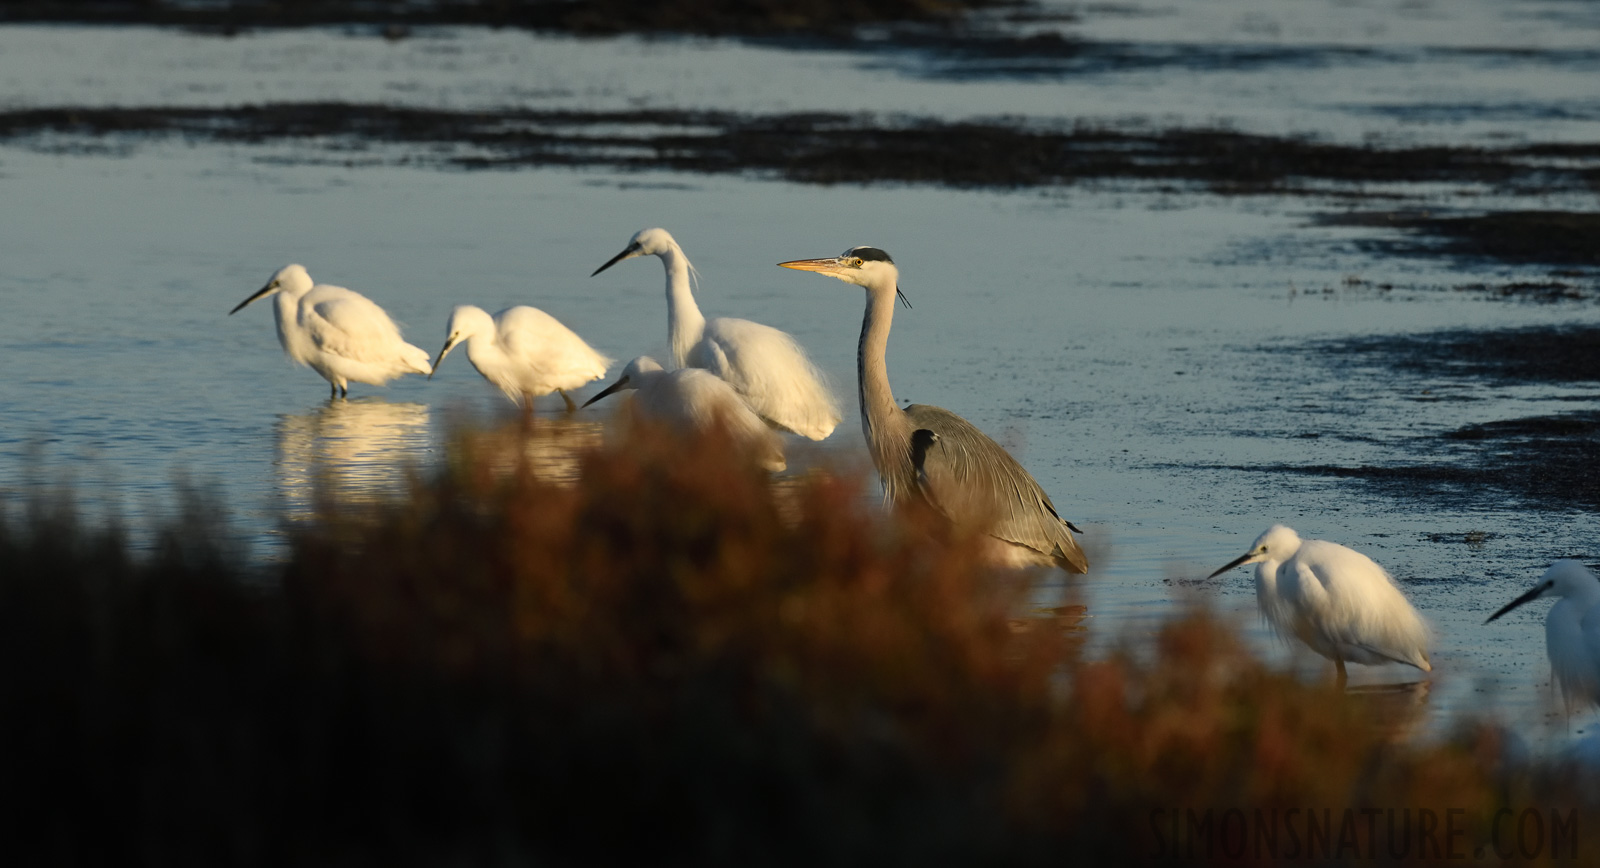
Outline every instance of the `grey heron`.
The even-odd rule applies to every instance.
[[[704,432],[719,424],[736,440],[748,446],[766,469],[780,471],[786,467],[780,438],[727,383],[709,371],[696,368],[682,368],[668,372],[651,357],[642,356],[629,361],[616,382],[585,402],[586,407],[618,391],[636,390],[631,402],[632,410],[641,416],[691,434]]]
[[[958,524],[980,525],[996,543],[990,555],[997,561],[1011,566],[1054,565],[1070,572],[1085,573],[1089,565],[1069,526],[1038,483],[1010,454],[968,421],[943,408],[912,404],[901,410],[893,396],[886,370],[886,350],[896,298],[905,299],[898,287],[898,270],[889,255],[876,247],[855,247],[836,257],[783,262],[781,267],[824,274],[865,288],[866,308],[858,351],[858,387],[864,434],[887,500],[895,504],[927,487],[937,508]],[[913,462],[912,435],[919,428],[937,436],[923,445],[921,471]]]
[[[1429,629],[1386,571],[1370,558],[1343,545],[1321,540],[1302,540],[1292,528],[1275,524],[1254,541],[1247,552],[1211,574],[1211,579],[1238,566],[1255,563],[1257,602],[1263,615],[1280,637],[1294,636],[1314,652],[1335,662],[1339,685],[1346,682],[1346,662],[1374,665],[1395,662],[1431,672],[1428,650]]]
[[[1571,560],[1559,560],[1549,567],[1535,586],[1491,615],[1484,623],[1491,622],[1523,604],[1542,597],[1559,597],[1546,616],[1545,627],[1547,651],[1553,677],[1568,705],[1600,705],[1600,581],[1584,564]]]
[[[333,397],[347,395],[349,381],[379,385],[409,373],[430,374],[429,354],[403,340],[399,328],[379,306],[361,294],[342,287],[314,284],[305,268],[295,263],[278,271],[266,285],[229,311],[229,316],[261,298],[276,295],[274,313],[279,341],[289,359],[312,368],[330,383]]]
[[[566,392],[603,377],[613,361],[590,347],[583,339],[549,314],[529,306],[513,306],[491,317],[484,309],[471,305],[456,306],[447,326],[447,340],[433,364],[434,373],[454,346],[465,342],[468,359],[484,378],[502,390],[507,397],[531,410],[533,398],[555,392],[560,394],[570,412],[577,408]]]
[[[594,271],[595,276],[621,261],[650,254],[659,257],[665,269],[669,333],[674,368],[692,367],[709,370],[732,386],[758,415],[783,428],[816,441],[828,437],[842,418],[837,403],[823,378],[796,340],[784,331],[746,320],[731,318],[705,319],[697,306],[690,287],[691,262],[667,230],[654,228],[637,232],[624,250]]]

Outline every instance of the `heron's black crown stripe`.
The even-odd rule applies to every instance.
[[[892,258],[884,251],[878,248],[864,246],[853,248],[849,253],[849,255],[865,260],[874,261],[881,261],[893,264]]]

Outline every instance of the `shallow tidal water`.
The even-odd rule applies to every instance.
[[[274,508],[307,509],[314,465],[327,462],[345,492],[381,494],[436,457],[453,419],[509,413],[509,405],[459,357],[430,382],[417,376],[330,403],[323,380],[283,359],[265,304],[225,314],[289,261],[378,300],[422,348],[436,353],[452,306],[535,304],[617,359],[666,352],[662,273],[655,260],[630,261],[589,279],[638,229],[659,224],[673,231],[703,275],[697,297],[707,315],[743,316],[792,331],[836,384],[847,419],[820,449],[827,461],[866,463],[854,398],[854,353],[863,303],[859,289],[773,265],[871,243],[894,255],[914,309],[897,311],[888,361],[897,398],[959,411],[1015,451],[1084,535],[1096,568],[1071,590],[1088,604],[1098,641],[1136,641],[1195,596],[1233,614],[1268,655],[1299,659],[1258,625],[1247,571],[1202,581],[1274,521],[1360,549],[1387,567],[1435,628],[1434,672],[1418,698],[1418,730],[1439,732],[1464,713],[1504,718],[1541,743],[1584,732],[1593,718],[1562,719],[1550,702],[1539,604],[1485,627],[1483,617],[1524,590],[1555,557],[1599,560],[1592,506],[1462,484],[1400,487],[1306,468],[1399,468],[1456,459],[1442,436],[1472,424],[1598,409],[1600,382],[1533,382],[1398,364],[1396,356],[1351,353],[1349,339],[1600,324],[1593,300],[1526,303],[1458,287],[1547,278],[1548,268],[1394,252],[1380,228],[1332,225],[1316,217],[1344,206],[1309,195],[1220,196],[1199,187],[1114,183],[1002,191],[890,185],[807,186],[752,176],[550,168],[469,171],[406,164],[403,145],[353,149],[325,142],[235,144],[39,136],[0,142],[0,353],[0,490],[71,479],[92,503],[142,522],[171,515],[177,478],[216,485],[257,554],[272,556]],[[1100,53],[1062,63],[984,64],[923,54],[684,38],[581,39],[507,31],[423,30],[394,42],[356,28],[247,33],[231,38],[143,28],[0,27],[0,109],[342,100],[453,108],[691,107],[752,111],[828,110],[1142,123],[1204,122],[1347,141],[1596,141],[1600,15],[1583,3],[1240,3],[1195,12],[1135,3],[1067,25]],[[1593,189],[1530,201],[1501,191],[1420,186],[1388,191],[1413,208],[1594,208]],[[1352,667],[1356,685],[1417,681],[1411,669]],[[1309,678],[1328,667],[1300,659]]]

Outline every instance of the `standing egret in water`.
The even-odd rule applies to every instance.
[[[1534,587],[1494,613],[1484,623],[1489,623],[1523,604],[1542,597],[1561,598],[1550,608],[1545,621],[1546,644],[1553,677],[1568,705],[1600,705],[1600,581],[1584,564],[1571,560],[1560,560],[1551,565]]]
[[[1085,573],[1089,564],[1068,526],[1037,482],[1000,446],[963,418],[938,407],[912,404],[901,410],[892,395],[886,368],[886,349],[896,297],[905,298],[898,290],[898,271],[887,253],[874,247],[854,247],[839,257],[783,262],[782,267],[824,274],[866,288],[866,311],[858,351],[859,398],[866,440],[888,501],[894,504],[926,488],[934,505],[955,523],[980,526],[997,542],[992,554],[995,560],[1010,566],[1054,565],[1070,572]],[[927,429],[932,438],[922,438],[920,469],[913,460],[913,431]]]
[[[534,398],[558,391],[570,412],[577,408],[566,392],[603,377],[612,360],[591,348],[579,336],[547,313],[529,306],[514,306],[491,317],[484,309],[471,305],[456,306],[447,327],[447,339],[432,367],[435,373],[452,348],[465,341],[468,359],[484,378],[502,390],[511,399],[531,411]]]
[[[652,357],[637,357],[628,363],[617,381],[587,401],[585,407],[619,391],[636,390],[631,402],[632,409],[641,416],[692,434],[706,431],[716,424],[723,424],[736,440],[748,444],[758,457],[763,467],[774,471],[786,469],[780,438],[726,382],[710,372],[696,368],[682,368],[668,373]]]
[[[662,228],[640,230],[623,251],[592,272],[597,275],[620,261],[646,255],[658,256],[665,268],[669,334],[674,368],[689,367],[707,369],[731,385],[757,414],[774,424],[815,441],[828,437],[842,418],[837,404],[823,378],[794,338],[785,332],[747,320],[730,318],[704,319],[694,299],[690,285],[691,263],[673,237]]]
[[[229,316],[261,298],[276,294],[274,313],[280,343],[289,359],[312,368],[331,384],[333,396],[347,395],[349,381],[379,385],[408,373],[430,374],[429,354],[403,340],[399,329],[381,307],[357,292],[333,285],[314,285],[305,268],[296,264],[280,269],[266,285],[230,311]]]
[[[1366,556],[1344,546],[1321,540],[1302,540],[1293,529],[1276,524],[1256,539],[1248,552],[1211,574],[1210,579],[1239,566],[1255,563],[1257,599],[1261,612],[1281,638],[1293,635],[1313,651],[1335,663],[1340,687],[1347,681],[1345,662],[1373,665],[1396,662],[1431,671],[1427,648],[1430,639],[1428,627],[1383,568]]]

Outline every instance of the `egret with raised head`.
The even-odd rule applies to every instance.
[[[357,292],[333,285],[314,285],[305,268],[295,263],[278,271],[266,285],[232,309],[229,316],[261,298],[275,296],[274,315],[280,343],[289,358],[316,371],[331,384],[332,397],[347,396],[349,381],[379,385],[409,373],[430,374],[429,354],[403,340],[399,329],[381,307]]]
[[[1296,637],[1312,651],[1335,662],[1339,686],[1347,683],[1346,662],[1370,665],[1402,663],[1429,673],[1429,628],[1386,571],[1367,556],[1339,544],[1320,540],[1302,540],[1294,530],[1281,524],[1273,526],[1255,540],[1247,552],[1211,574],[1210,579],[1239,566],[1256,563],[1256,592],[1259,610],[1280,637]]]
[[[875,247],[854,247],[837,257],[783,262],[781,267],[820,273],[866,289],[866,309],[858,351],[858,384],[862,421],[869,452],[880,475],[886,500],[895,504],[926,489],[932,502],[955,523],[982,527],[995,542],[990,558],[1007,566],[1055,565],[1070,572],[1085,573],[1089,565],[1069,526],[1033,477],[1004,449],[962,417],[938,407],[914,404],[901,409],[893,397],[886,370],[886,350],[896,298],[905,299],[898,286],[898,270],[888,254]],[[913,459],[913,432],[925,428],[933,437],[922,444],[920,470]]]
[[[585,407],[619,391],[634,391],[630,404],[632,410],[647,419],[671,426],[687,434],[703,433],[718,424],[723,425],[732,437],[750,447],[762,465],[769,470],[780,471],[786,467],[780,438],[727,383],[709,371],[696,368],[682,368],[668,372],[651,357],[641,355],[628,363],[616,382],[585,402]]]
[[[669,334],[673,366],[707,369],[731,385],[758,415],[776,425],[815,441],[828,437],[842,418],[838,405],[824,379],[797,341],[789,334],[766,325],[735,318],[705,319],[697,306],[690,285],[691,264],[680,246],[666,230],[654,227],[635,234],[625,249],[593,272],[594,277],[620,261],[655,254],[665,268]]]
[[[1600,705],[1600,580],[1585,565],[1573,560],[1558,560],[1549,567],[1535,586],[1491,615],[1484,623],[1489,623],[1524,604],[1543,597],[1559,597],[1545,618],[1546,647],[1553,677],[1568,706]]]
[[[447,339],[433,365],[434,373],[454,347],[465,342],[468,360],[484,378],[504,392],[508,398],[531,411],[534,398],[555,392],[560,394],[570,412],[578,408],[566,392],[603,377],[613,361],[590,347],[582,338],[547,313],[529,306],[513,306],[491,317],[484,309],[471,305],[456,306],[447,326]]]

